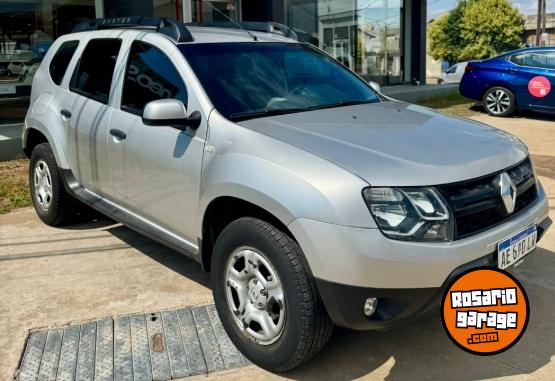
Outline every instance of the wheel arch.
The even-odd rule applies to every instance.
[[[511,91],[515,97],[515,102],[519,103],[518,102],[518,100],[516,92],[512,85],[506,82],[502,81],[493,81],[495,82],[488,83],[488,84],[484,89],[481,95],[482,99],[489,90],[495,87],[502,87],[507,89]]]
[[[230,223],[242,217],[253,217],[258,218],[273,225],[286,234],[292,239],[296,241],[292,233],[287,227],[287,223],[283,220],[283,216],[280,218],[263,207],[245,199],[234,196],[220,196],[210,201],[206,208],[202,218],[202,239],[199,239],[199,248],[201,252],[201,263],[204,271],[210,272],[210,264],[214,245],[217,238],[223,229]]]
[[[47,128],[39,123],[30,124],[29,119],[25,122],[21,137],[23,151],[27,157],[30,157],[34,148],[39,144],[44,143],[49,143],[54,154],[57,163],[60,168],[69,168],[65,155],[60,146],[61,144],[49,131]]]

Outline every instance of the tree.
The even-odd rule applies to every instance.
[[[457,62],[464,46],[459,27],[463,17],[464,10],[467,4],[467,0],[461,0],[453,10],[433,21],[429,28],[430,48],[430,52],[434,59],[438,60],[442,59],[452,63]]]
[[[432,23],[429,30],[430,46],[430,51],[434,59],[444,59],[452,63],[467,60],[488,58],[523,46],[522,41],[524,30],[524,19],[518,10],[510,4],[508,0],[463,0],[450,13],[439,18]]]
[[[522,42],[525,21],[519,11],[506,0],[472,0],[465,8],[461,26],[461,37],[465,41],[466,45],[463,49],[459,58],[462,60],[479,59],[488,58],[524,46]]]

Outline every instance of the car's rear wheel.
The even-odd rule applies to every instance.
[[[333,325],[327,314],[320,298],[312,275],[300,247],[292,238],[272,225],[259,219],[247,217],[238,219],[227,226],[218,237],[214,249],[211,268],[214,298],[219,315],[228,335],[239,350],[255,364],[272,371],[285,371],[293,368],[308,360],[323,348],[331,335]]]
[[[512,115],[516,109],[516,100],[515,96],[512,91],[504,87],[493,87],[487,91],[484,95],[483,100],[483,105],[487,113],[493,116],[502,117],[506,117]]]
[[[48,143],[41,143],[33,149],[31,156],[29,171],[29,181],[32,201],[35,209],[40,219],[45,223],[51,226],[57,226],[62,225],[70,221],[76,214],[75,212],[77,204],[76,200],[65,191],[62,181],[60,172],[53,153]]]

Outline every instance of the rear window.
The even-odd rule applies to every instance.
[[[109,94],[117,58],[121,45],[121,39],[92,39],[87,45],[73,74],[70,86],[70,90],[92,99],[96,100],[102,103],[108,103]]]
[[[55,84],[60,85],[62,81],[68,66],[79,44],[79,41],[67,41],[61,45],[52,59],[49,68],[49,72],[52,79]]]

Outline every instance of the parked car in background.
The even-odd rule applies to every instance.
[[[529,48],[513,51],[487,60],[471,62],[467,65],[464,75],[460,84],[460,92],[463,96],[482,102],[485,109],[490,115],[502,117],[510,116],[517,110],[530,110],[546,112],[555,112],[555,93],[553,87],[555,83],[555,47],[543,47],[541,48]]]
[[[22,76],[27,75],[31,68],[31,66],[26,64],[26,63],[19,61],[13,61],[8,64],[7,69],[7,75],[10,76],[15,76],[13,75]]]
[[[459,83],[464,75],[466,66],[467,66],[468,62],[462,62],[456,64],[452,66],[444,72],[443,72],[438,80],[438,84],[446,84]]]

